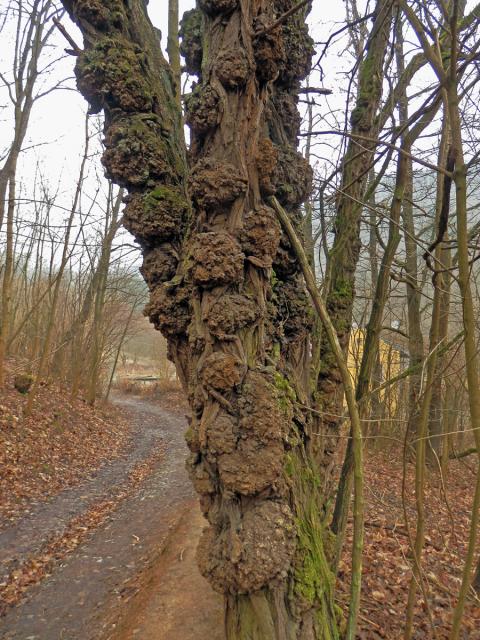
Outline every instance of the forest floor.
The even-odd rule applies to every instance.
[[[195,640],[199,631],[214,640],[220,628],[221,606],[198,573],[194,560],[195,536],[190,532],[201,528],[201,516],[185,469],[186,447],[184,439],[186,424],[181,407],[177,410],[175,398],[167,403],[168,409],[134,396],[120,396],[113,399],[130,425],[131,443],[123,455],[104,465],[83,481],[54,495],[48,500],[33,504],[0,532],[0,602],[3,610],[0,619],[0,639],[5,640],[98,640],[153,637],[157,640]],[[180,583],[178,565],[189,588],[196,584],[196,592],[192,592],[187,616],[175,621],[180,625],[177,636],[167,626],[168,619],[173,624],[175,590]],[[148,606],[153,613],[159,606],[166,635],[159,634],[157,621],[150,637],[146,631],[139,635],[140,623],[131,627],[120,624],[123,619],[135,623],[137,613],[145,610]],[[159,582],[172,595],[168,603],[162,599],[156,586]],[[203,632],[197,621],[204,619]],[[150,603],[147,593],[155,597]]]
[[[9,362],[5,383],[0,390],[0,531],[10,525],[40,502],[45,501],[70,486],[77,485],[99,467],[125,453],[131,443],[130,425],[123,418],[120,412],[111,407],[106,411],[89,407],[82,399],[71,400],[68,391],[54,384],[42,384],[34,401],[31,416],[25,417],[26,396],[18,392],[14,385],[14,379],[19,370],[18,363]]]
[[[0,600],[3,610],[0,619],[0,639],[7,640],[222,640],[222,602],[198,573],[195,562],[195,546],[204,523],[185,470],[184,407],[180,395],[170,394],[160,401],[124,394],[114,397],[117,414],[122,416],[118,446],[113,459],[65,489],[52,491],[48,500],[24,499],[17,514],[7,510],[8,520],[0,534]],[[402,493],[402,464],[397,452],[367,452],[366,477],[367,517],[362,603],[358,638],[367,640],[402,638],[411,562],[403,516]],[[426,491],[427,536],[424,557],[424,574],[430,590],[429,601],[435,632],[430,627],[428,613],[420,593],[417,602],[414,638],[446,638],[459,583],[468,532],[476,460],[472,457],[462,461],[452,461],[448,478],[442,483],[438,474],[431,474]],[[480,603],[470,600],[465,616],[462,640],[480,640]],[[414,522],[413,465],[408,463],[405,502],[408,520]],[[348,603],[348,543],[340,571],[339,596],[345,607]],[[100,441],[104,458],[110,457],[107,443]]]
[[[358,637],[364,640],[395,639],[403,637],[407,599],[413,561],[408,536],[414,541],[416,516],[414,496],[414,465],[410,462],[405,465],[404,496],[402,491],[404,471],[400,446],[389,452],[367,452],[365,471],[366,522],[361,606]],[[437,469],[430,471],[425,488],[425,521],[426,531],[424,551],[422,555],[422,569],[424,588],[428,595],[429,607],[426,606],[420,587],[417,589],[413,638],[417,639],[447,640],[449,634],[453,611],[460,585],[467,545],[477,464],[476,455],[468,458],[450,461],[447,478],[442,476]],[[480,640],[480,600],[471,592],[463,619],[462,640]],[[352,526],[350,521],[344,557],[340,564],[339,595],[346,611],[349,598],[349,556],[352,539]],[[476,545],[477,554],[480,547],[480,537]],[[410,526],[405,526],[405,512]]]

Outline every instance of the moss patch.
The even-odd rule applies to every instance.
[[[324,640],[338,640],[337,613],[333,598],[334,588],[334,576],[330,568],[326,550],[331,544],[331,537],[326,531],[321,509],[321,495],[319,490],[321,482],[319,474],[308,461],[301,459],[298,450],[290,454],[285,472],[290,475],[294,484],[294,494],[296,498],[295,521],[297,536],[297,548],[294,565],[294,576],[292,592],[293,607],[301,612],[307,611],[312,608],[316,610],[316,621],[318,637]]]
[[[189,205],[181,187],[158,185],[144,195],[134,194],[126,198],[127,205],[124,212],[124,225],[136,238],[146,245],[150,245],[181,236],[187,223],[189,211]]]
[[[79,90],[85,96],[92,106],[92,111],[98,112],[106,105],[112,108],[119,108],[127,112],[143,111],[147,112],[151,110],[154,97],[143,66],[143,53],[127,41],[106,37],[101,39],[91,48],[85,50],[78,58],[75,70]]]
[[[276,371],[274,374],[274,381],[276,392],[276,396],[282,411],[288,415],[290,415],[292,410],[292,404],[298,399],[295,391],[285,376],[283,376],[280,372]]]
[[[201,71],[203,48],[202,44],[203,32],[203,17],[201,11],[195,9],[185,12],[181,21],[179,33],[181,40],[180,51],[185,60],[185,68],[188,73],[195,75],[199,75]]]

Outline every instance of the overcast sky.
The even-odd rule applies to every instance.
[[[35,103],[18,169],[17,196],[23,205],[17,212],[18,234],[19,240],[28,237],[32,215],[30,200],[34,197],[33,182],[39,169],[50,186],[51,191],[57,194],[54,206],[52,224],[64,225],[72,200],[83,151],[84,133],[84,120],[87,107],[85,100],[76,90],[73,74],[75,58],[64,54],[49,70],[42,80],[43,88],[53,86],[59,81],[67,78],[65,90],[55,91]],[[319,0],[314,0],[314,9],[309,17],[311,35],[317,41],[324,41],[335,27],[336,22],[340,23],[344,18],[344,4],[342,0],[333,0],[327,4],[321,1],[322,9],[317,8],[320,4]],[[83,211],[89,208],[91,200],[98,187],[98,177],[103,175],[98,144],[90,147],[98,156],[89,166],[89,173],[84,183]],[[11,141],[12,108],[4,89],[0,88],[0,152],[6,148]],[[162,45],[166,46],[168,0],[150,0],[148,9],[153,23],[163,32]],[[325,79],[325,86],[334,86],[337,72],[350,63],[332,48],[328,56],[328,75]],[[47,52],[43,63],[62,56],[66,43],[62,35],[56,30],[52,41],[56,46]],[[12,47],[1,46],[0,51],[0,71],[8,76],[11,68]],[[87,232],[95,233],[96,221],[103,218],[102,210],[96,206],[89,212]],[[321,98],[326,111],[336,107],[341,109],[342,99],[337,90],[330,99]],[[80,33],[65,15],[63,23],[79,45],[83,42]],[[2,43],[14,41],[14,20],[1,32]],[[195,0],[180,0],[180,15],[195,6]],[[0,16],[7,5],[8,0],[0,0]],[[133,258],[127,242],[125,251],[129,261]],[[3,230],[0,234],[0,249],[4,242]],[[117,243],[123,246],[126,240],[118,238]],[[102,181],[104,191],[106,191],[106,181]],[[313,81],[318,84],[318,78]]]
[[[70,90],[58,91],[43,98],[35,105],[25,146],[27,150],[22,155],[19,177],[27,183],[27,190],[35,171],[35,166],[39,163],[52,185],[59,183],[66,205],[71,197],[72,188],[78,171],[83,139],[83,120],[86,109],[86,102],[75,89],[75,83],[72,78],[69,83]],[[340,41],[330,47],[323,65],[325,75],[323,85],[333,90],[333,96],[319,99],[319,127],[331,128],[337,113],[341,123],[344,116],[345,85],[348,79],[342,72],[349,70],[353,60],[344,52],[345,42]],[[343,0],[313,0],[313,9],[309,17],[310,32],[316,42],[322,42],[343,23],[345,7]],[[164,0],[150,0],[149,10],[153,23],[165,34],[162,44],[166,45],[168,1]],[[52,84],[59,79],[73,76],[74,57],[65,56],[51,70],[47,82]],[[0,150],[11,140],[11,128],[5,124],[9,122],[8,108],[0,111]],[[339,140],[332,140],[333,149],[325,147],[327,140],[320,138],[317,143],[320,154],[334,161],[340,152]],[[4,45],[0,49],[0,70],[8,73],[10,51]],[[81,36],[66,16],[63,21],[68,30],[81,45]],[[67,45],[58,31],[53,39],[58,46],[55,55]],[[180,13],[193,7],[196,0],[180,0]],[[0,91],[0,108],[8,102],[4,93]],[[3,45],[10,37],[5,30],[1,35]],[[5,6],[8,0],[0,0],[0,7]],[[317,86],[320,81],[318,77],[311,81]],[[474,5],[474,0],[468,0],[467,7]],[[324,114],[328,121],[320,120]],[[98,162],[97,171],[102,171]]]
[[[43,171],[54,184],[60,177],[66,186],[75,177],[82,148],[83,130],[83,117],[86,107],[85,101],[76,91],[56,91],[35,104],[27,137],[26,147],[35,144],[35,148],[24,153],[22,161],[22,174],[31,176],[37,160],[42,163]],[[312,35],[316,40],[325,39],[332,27],[332,22],[342,20],[344,9],[342,0],[333,0],[328,3],[321,2],[322,9],[314,8],[310,17]],[[166,0],[150,0],[149,11],[153,22],[165,35],[167,32],[167,12],[168,4]],[[56,64],[48,80],[52,82],[54,78],[64,78],[73,75],[74,58],[68,56]],[[10,141],[11,129],[4,124],[9,121],[7,111],[3,110],[0,131],[0,150]],[[0,67],[3,72],[8,68],[8,51],[2,47],[3,51],[0,55]],[[81,36],[69,22],[68,18],[64,18],[63,22],[80,45]],[[195,0],[180,0],[181,13],[195,6]],[[56,34],[53,40],[63,48],[66,44],[60,34]],[[166,46],[166,34],[161,43]],[[75,85],[73,80],[69,84],[72,89]],[[5,34],[2,34],[2,41],[6,42]],[[0,6],[8,1],[0,0]],[[5,104],[6,100],[1,98],[0,103]],[[321,3],[314,1],[314,6]]]

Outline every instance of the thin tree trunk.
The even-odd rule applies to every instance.
[[[11,176],[9,183],[9,195],[7,213],[6,245],[5,265],[2,286],[2,301],[0,321],[0,386],[4,384],[5,370],[6,347],[11,326],[11,303],[12,289],[13,267],[14,259],[13,248],[14,242],[13,233],[15,205],[15,197],[16,189],[15,176]]]
[[[464,4],[458,1],[453,2],[449,19],[449,28],[446,32],[449,42],[448,70],[444,70],[444,62],[436,48],[431,50],[422,22],[413,10],[405,1],[401,0],[400,4],[423,48],[426,57],[444,89],[445,101],[445,109],[448,113],[451,131],[451,146],[452,172],[456,190],[456,212],[459,274],[458,281],[461,297],[463,315],[464,345],[471,425],[480,461],[480,398],[478,391],[480,383],[478,367],[478,356],[475,333],[476,321],[471,288],[470,277],[467,193],[467,170],[463,150],[462,126],[459,107],[460,102],[458,69],[459,47],[459,28],[465,22],[461,20]],[[471,573],[473,566],[479,520],[480,498],[480,469],[476,479],[467,552],[457,604],[454,611],[450,640],[459,640],[462,618],[467,594],[471,584]]]
[[[378,279],[377,232],[377,224],[376,201],[374,185],[375,185],[375,170],[372,168],[369,175],[369,183],[371,190],[369,201],[369,243],[368,247],[370,267],[370,274],[371,284],[370,288],[372,299],[373,300],[375,289]],[[380,395],[379,391],[373,391],[371,398],[371,417],[372,421],[365,430],[366,434],[374,436],[378,435],[380,429],[382,413],[382,407]],[[380,349],[377,349],[376,360],[372,377],[373,385],[375,389],[382,383],[382,367]]]
[[[314,204],[312,198],[310,198],[305,204],[305,213],[303,226],[305,242],[305,248],[314,274],[316,273],[315,266],[315,245],[313,229],[313,222]],[[312,134],[313,130],[313,105],[311,100],[308,100],[307,111],[307,134]],[[307,135],[307,140],[305,150],[305,159],[310,165],[311,143],[311,135]]]
[[[425,472],[429,417],[438,358],[438,351],[440,337],[441,291],[435,287],[430,331],[429,348],[429,356],[427,361],[423,395],[421,399],[421,407],[418,419],[415,445],[415,498],[417,513],[416,533],[413,551],[414,557],[413,573],[409,588],[404,635],[405,640],[412,639],[414,610],[418,583],[424,588],[423,577],[421,571],[421,561],[425,535],[425,517],[424,498]],[[438,174],[437,179],[437,187],[435,215],[436,227],[440,228],[441,211],[448,215],[450,203],[450,177],[442,177]],[[448,115],[444,113],[443,127],[438,160],[438,167],[449,167],[448,141],[449,137]],[[442,252],[440,244],[435,247],[434,262],[435,266],[439,265]]]
[[[379,352],[379,345],[384,309],[388,298],[391,268],[400,240],[400,219],[409,177],[409,157],[412,145],[434,118],[438,107],[433,104],[423,115],[414,127],[403,135],[401,149],[397,161],[397,172],[389,219],[389,234],[378,277],[372,303],[371,313],[367,326],[356,390],[356,399],[359,404],[362,421],[370,415],[370,388]],[[353,441],[349,439],[340,477],[331,527],[337,538],[336,543],[335,566],[339,564],[346,529],[352,484],[353,462]],[[402,123],[407,123],[408,111],[405,96],[400,105]],[[391,402],[385,404],[390,408]]]
[[[28,395],[24,411],[25,415],[30,415],[32,411],[34,401],[48,362],[55,324],[57,310],[60,294],[60,290],[63,280],[63,276],[69,257],[70,249],[70,236],[74,219],[80,199],[82,191],[86,165],[88,157],[89,143],[89,136],[88,125],[89,119],[87,114],[85,121],[85,145],[73,202],[67,222],[66,226],[61,259],[55,278],[44,338],[37,368],[36,368],[34,381]]]
[[[14,128],[12,141],[3,165],[0,169],[0,230],[2,229],[6,205],[8,206],[7,191],[10,180],[15,178],[17,165],[27,131],[33,105],[36,99],[34,92],[39,75],[39,63],[41,55],[50,38],[53,28],[53,24],[47,28],[46,22],[52,8],[52,1],[33,0],[29,8],[22,6],[17,12],[17,18],[14,63],[13,75],[16,80],[9,85],[9,94],[13,96],[14,116]]]
[[[131,323],[134,314],[137,309],[137,302],[135,301],[131,306],[130,312],[126,322],[125,322],[123,330],[116,350],[111,372],[109,378],[108,384],[105,393],[104,398],[104,402],[108,402],[119,359],[121,351]]]
[[[403,211],[403,222],[405,249],[406,254],[405,261],[406,283],[409,366],[415,368],[424,360],[424,342],[421,324],[421,292],[418,274],[418,254],[416,238],[416,232],[413,214],[413,176],[412,163],[409,161],[408,183]],[[421,376],[421,368],[417,372],[412,374],[409,379],[409,407],[407,428],[411,438],[418,432],[418,426],[420,402]]]
[[[450,26],[452,39],[450,70],[446,93],[448,110],[452,135],[452,150],[455,160],[454,178],[456,190],[457,233],[459,274],[458,281],[462,300],[463,324],[465,333],[464,344],[471,425],[480,462],[480,397],[479,390],[480,386],[478,352],[476,342],[476,316],[472,298],[468,243],[467,169],[463,152],[462,124],[460,118],[457,69],[458,51],[458,24],[459,7],[458,2],[454,4]],[[457,604],[454,613],[450,640],[457,640],[460,635],[461,622],[467,593],[470,586],[479,521],[480,499],[480,467],[477,474],[467,552],[462,577],[462,583]]]
[[[122,191],[121,189],[113,205],[111,213],[111,219],[105,230],[99,261],[96,272],[98,285],[95,292],[95,298],[93,324],[93,343],[91,353],[91,363],[88,383],[87,388],[87,402],[93,407],[96,397],[104,345],[103,326],[103,319],[106,290],[108,281],[111,253],[114,238],[119,227],[119,214],[122,201]],[[110,203],[111,198],[109,198],[109,207]]]
[[[429,438],[427,452],[427,460],[433,465],[437,465],[442,457],[442,447],[444,446],[448,449],[448,444],[443,437],[443,387],[444,371],[446,359],[440,355],[437,359],[437,369],[434,377],[428,429]],[[451,279],[448,272],[437,273],[434,286],[439,289],[440,303],[439,334],[438,339],[442,344],[448,340],[448,331],[450,307],[450,285]],[[441,271],[451,268],[451,250],[447,243],[440,252],[440,267]],[[449,242],[447,233],[444,237],[444,241]]]
[[[175,93],[179,108],[181,107],[181,67],[179,41],[179,4],[178,0],[168,0],[168,27],[167,50],[168,57],[174,80]]]
[[[336,205],[335,228],[335,238],[328,262],[325,287],[328,311],[336,328],[342,348],[346,351],[349,341],[354,297],[355,275],[360,249],[360,223],[369,170],[372,165],[376,146],[374,142],[357,141],[356,136],[376,140],[378,132],[378,111],[381,101],[384,69],[383,65],[391,24],[393,4],[390,0],[377,0],[374,13],[375,18],[366,46],[365,58],[360,65],[356,106],[351,113],[351,134],[343,161],[342,181]],[[335,361],[329,352],[329,346],[325,343],[320,354],[321,366],[318,384],[318,395],[320,408],[324,415],[323,428],[325,435],[325,466],[331,466],[334,461],[333,453],[337,450],[339,418],[342,413],[343,393],[341,381]]]

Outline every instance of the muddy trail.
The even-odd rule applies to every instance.
[[[123,408],[132,423],[135,444],[127,456],[101,468],[93,477],[81,485],[63,492],[48,502],[37,505],[20,521],[0,533],[0,575],[5,576],[26,557],[39,552],[52,537],[60,536],[71,520],[103,499],[128,477],[129,472],[161,446],[163,454],[156,458],[146,477],[125,500],[121,501],[104,522],[92,532],[38,584],[29,588],[23,601],[8,609],[0,621],[0,639],[6,640],[128,640],[136,638],[162,640],[221,640],[221,604],[198,573],[194,559],[196,541],[203,525],[195,497],[185,470],[186,447],[183,436],[186,426],[184,418],[142,398],[120,396],[114,401]]]

